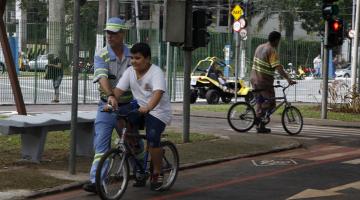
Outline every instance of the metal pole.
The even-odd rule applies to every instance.
[[[325,26],[325,35],[324,46],[325,46],[323,59],[322,68],[323,68],[322,73],[323,78],[322,85],[323,83],[322,98],[321,117],[323,119],[327,119],[327,111],[328,93],[328,76],[329,50],[327,46],[328,42],[329,23],[328,19],[327,21],[326,19]]]
[[[351,86],[353,90],[353,92],[358,91],[360,91],[359,88],[360,84],[356,89],[356,75],[357,69],[358,55],[359,35],[359,20],[360,0],[357,0],[356,7],[355,22],[354,20],[355,26],[355,32],[353,40],[351,55]]]
[[[139,14],[138,5],[138,1],[136,0],[134,0],[135,6],[135,13],[136,17],[135,15],[136,19],[135,17],[136,25],[137,41],[138,42],[140,42],[141,38],[140,38],[139,23]]]
[[[235,51],[235,81],[235,103],[237,102],[237,98],[238,84],[238,75],[239,59],[240,61],[239,57],[241,41],[240,40],[240,36],[238,32],[236,32],[235,35],[236,42]]]
[[[177,82],[177,70],[178,60],[178,56],[179,52],[178,54],[179,49],[178,47],[174,47],[172,51],[173,63],[172,61],[173,65],[172,64],[173,68],[173,80],[172,84],[173,88],[173,101],[177,101],[176,100],[177,87],[176,89]]]
[[[359,30],[359,16],[360,4],[360,0],[357,0],[356,7],[355,26],[355,32],[353,42],[352,51],[351,70],[351,87],[353,90],[353,92],[355,92],[356,86],[356,78],[358,57],[357,53],[358,54]]]
[[[109,19],[110,17],[110,6],[111,0],[107,0],[106,9],[106,19]]]
[[[171,85],[170,72],[171,74],[170,68],[171,70],[170,63],[170,42],[167,42],[166,51],[166,71],[167,85],[168,93],[170,96],[171,99]]]
[[[192,31],[188,31],[193,29],[192,28],[192,0],[186,0],[186,5],[185,32],[184,58],[184,83],[183,104],[183,142],[186,143],[190,141],[189,131],[190,127],[190,75],[191,71],[192,55]]]
[[[75,174],[76,172],[76,136],[77,122],[78,100],[78,76],[79,54],[79,34],[80,28],[79,30],[80,24],[80,8],[79,1],[81,0],[75,0],[74,3],[74,19],[73,46],[73,62],[74,64],[72,78],[72,95],[71,118],[71,134],[70,149],[69,170],[70,174]]]

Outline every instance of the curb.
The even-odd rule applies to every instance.
[[[237,159],[253,157],[262,155],[284,151],[298,148],[302,147],[302,143],[292,143],[292,144],[285,146],[278,147],[262,152],[258,152],[247,154],[241,154],[224,158],[214,159],[210,159],[193,163],[184,164],[179,167],[180,171],[197,168],[205,166],[208,166],[224,162],[235,160]],[[29,195],[24,196],[20,196],[20,197],[27,198],[36,198],[44,196],[72,190],[81,188],[83,184],[87,183],[89,181],[83,181],[79,182],[76,182],[68,184],[57,186],[53,188],[47,189],[43,189],[35,192]],[[18,197],[14,197],[13,199],[20,198]]]

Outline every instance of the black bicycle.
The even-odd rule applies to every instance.
[[[142,158],[139,158],[137,150],[134,147],[133,141],[143,140],[147,142],[145,135],[129,133],[126,128],[129,123],[128,119],[128,115],[122,115],[118,113],[117,114],[119,121],[123,121],[124,123],[122,130],[117,132],[120,138],[117,143],[116,146],[104,154],[100,160],[97,168],[95,180],[98,194],[103,200],[115,200],[120,199],[125,192],[130,179],[137,181],[147,181],[152,173],[153,167],[146,143],[145,151]],[[162,140],[160,144],[163,153],[162,164],[162,172],[164,176],[164,180],[163,184],[158,191],[162,191],[170,189],[175,182],[179,171],[179,155],[176,146],[171,142]]]
[[[281,121],[283,127],[288,134],[292,135],[296,135],[300,133],[302,129],[303,125],[303,118],[301,112],[287,100],[285,90],[291,85],[283,86],[278,84],[273,86],[276,88],[282,88],[283,95],[282,97],[266,98],[262,96],[256,94],[261,90],[255,90],[251,91],[256,95],[254,101],[249,103],[247,102],[238,102],[232,105],[229,109],[227,115],[227,120],[231,128],[239,132],[245,132],[251,129],[255,124],[255,117],[256,119],[255,111],[253,107],[257,101],[265,102],[271,100],[282,100],[276,107],[269,111],[260,119],[264,124],[268,124],[270,121],[270,116],[283,105],[284,109],[282,112]]]

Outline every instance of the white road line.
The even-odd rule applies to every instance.
[[[308,158],[306,159],[309,160],[316,160],[314,161],[324,160],[336,158],[355,154],[360,154],[360,150],[354,150],[356,151],[352,151],[341,153],[336,153],[330,154],[319,156]]]
[[[352,164],[356,165],[360,164],[360,158],[356,159],[343,162],[341,163],[348,164]]]

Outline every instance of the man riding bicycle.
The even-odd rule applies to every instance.
[[[255,52],[254,56],[252,69],[250,78],[252,86],[256,90],[260,91],[256,94],[262,96],[266,98],[271,98],[275,97],[275,92],[273,86],[274,80],[275,70],[283,77],[287,80],[290,85],[297,83],[292,80],[284,70],[283,66],[280,63],[278,54],[276,50],[279,44],[281,37],[281,33],[274,31],[269,34],[267,42],[258,46]],[[272,129],[265,128],[265,124],[261,121],[261,117],[265,114],[267,110],[270,110],[276,106],[275,99],[262,102],[256,102],[256,118],[255,122],[257,126],[257,133],[270,133]]]

